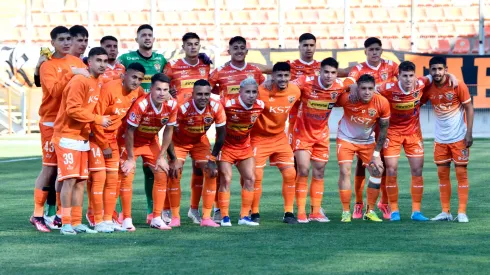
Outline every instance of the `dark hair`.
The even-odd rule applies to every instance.
[[[170,84],[170,81],[169,77],[162,73],[158,73],[154,75],[153,75],[151,79],[151,85],[154,85],[157,81],[160,82],[166,83]]]
[[[118,41],[116,37],[108,35],[109,36],[105,36],[100,40],[100,44],[104,43],[106,41],[113,41],[117,43]]]
[[[241,36],[236,36],[232,38],[229,41],[229,46],[233,45],[234,43],[241,42],[246,45],[246,41],[245,38],[244,38]]]
[[[404,61],[400,63],[399,68],[399,72],[406,71],[415,71],[416,67],[416,66],[413,62],[409,61]]]
[[[192,32],[189,32],[185,34],[182,38],[182,42],[184,43],[189,39],[196,39],[200,40],[200,38],[197,34]]]
[[[53,28],[51,32],[50,31],[50,36],[52,40],[55,40],[58,36],[59,35],[65,33],[70,33],[69,29],[63,26],[58,26],[54,28]]]
[[[95,47],[93,48],[89,51],[88,58],[89,56],[89,58],[93,56],[100,55],[107,55],[107,53],[105,49],[101,47]]]
[[[436,64],[441,64],[445,67],[447,66],[446,59],[445,57],[439,56],[435,56],[431,58],[429,62],[429,67]]]
[[[382,46],[382,44],[381,40],[375,37],[369,37],[369,38],[365,40],[364,45],[365,48],[367,48],[372,45],[375,44],[380,44],[378,45]]]
[[[142,30],[147,29],[151,30],[153,33],[153,27],[151,25],[147,24],[142,24],[144,25],[139,26],[137,30],[137,34]]]
[[[322,60],[321,65],[321,67],[323,67],[327,65],[335,68],[338,69],[339,64],[334,58],[330,57],[329,57]]]
[[[78,25],[74,25],[69,29],[70,35],[71,37],[75,37],[79,35],[80,35],[83,37],[89,37],[89,35],[88,31],[84,26]]]
[[[139,63],[135,62],[131,63],[130,63],[126,70],[126,71],[133,70],[140,72],[144,74],[146,73],[146,71],[143,65]]]
[[[194,83],[194,87],[199,86],[207,86],[211,87],[210,83],[206,80],[204,79],[200,79],[198,80]]]
[[[362,75],[361,75],[357,81],[357,85],[360,85],[360,83],[370,82],[371,83],[375,86],[376,84],[375,80],[373,76],[368,74],[364,74]]]
[[[278,62],[273,65],[273,72],[280,71],[286,71],[290,72],[291,68],[289,63],[287,62]]]
[[[316,38],[313,34],[309,33],[303,33],[299,38],[299,43],[300,43],[305,40],[314,40],[316,43]]]

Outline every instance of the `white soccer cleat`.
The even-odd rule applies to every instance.
[[[173,228],[169,226],[160,218],[162,217],[156,217],[158,218],[153,218],[151,222],[150,227],[153,228],[161,230],[170,230]]]
[[[195,209],[189,208],[188,214],[188,218],[190,218],[194,224],[200,224],[202,219],[200,213],[198,209]]]
[[[97,224],[96,224],[94,228],[94,230],[100,233],[113,233],[114,231],[113,227],[109,223],[105,222],[101,222]]]
[[[221,225],[222,226],[227,227],[231,227],[232,225],[231,221],[229,216],[225,216],[225,218],[224,216],[220,223]]]
[[[58,226],[54,224],[54,220],[56,216],[57,215],[49,216],[44,215],[44,219],[45,223],[49,229],[54,230],[58,230],[62,229]]]
[[[256,226],[260,225],[258,224],[260,223],[254,222],[249,218],[251,217],[246,216],[238,220],[238,225]]]
[[[167,225],[170,224],[172,215],[171,216],[171,211],[169,210],[163,210],[161,216],[161,218]]]
[[[73,228],[76,233],[83,233],[94,234],[98,233],[98,231],[91,229],[86,225],[85,224],[81,224],[79,225],[78,225]]]
[[[466,214],[464,213],[459,213],[455,219],[456,220],[461,223],[468,223],[469,221],[469,220]]]
[[[106,221],[107,225],[108,223],[110,227],[111,226],[114,232],[124,232],[128,231],[119,224],[119,223],[111,221]]]
[[[222,219],[222,215],[221,214],[220,209],[215,209],[213,215],[213,221],[217,223],[220,223]]]
[[[435,217],[430,220],[432,221],[452,221],[453,219],[452,215],[451,214],[451,213],[442,212]]]
[[[132,218],[125,218],[122,223],[121,227],[127,231],[132,232],[136,231],[136,229],[132,222]]]

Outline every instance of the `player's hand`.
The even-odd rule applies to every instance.
[[[112,158],[112,150],[109,146],[108,148],[103,150],[103,154],[105,159],[109,159]]]
[[[109,115],[105,116],[103,116],[101,125],[105,128],[106,128],[112,125],[112,120],[111,120]]]
[[[272,90],[273,85],[273,81],[271,79],[267,79],[264,83],[263,81],[263,84],[262,84],[264,88],[270,91]]]
[[[452,87],[457,87],[458,85],[458,81],[456,77],[452,74],[448,73],[449,79],[449,85]]]
[[[171,98],[176,98],[177,94],[177,90],[175,88],[174,86],[174,88],[170,88],[169,90],[169,94],[173,97]]]
[[[41,55],[36,66],[35,71],[35,75],[39,75],[39,73],[41,65],[49,59],[46,55]]]
[[[473,142],[473,140],[472,133],[468,132],[467,133],[465,136],[464,141],[466,148],[468,148],[472,146]]]
[[[172,160],[174,161],[170,161],[169,166],[169,174],[170,178],[178,178],[178,177],[182,170],[183,165],[182,161],[176,160]]]
[[[203,63],[208,65],[213,64],[213,63],[210,57],[205,53],[200,53],[199,52],[198,57]]]
[[[90,77],[90,74],[87,69],[83,68],[72,68],[72,73],[75,75],[82,75],[88,78]]]
[[[157,170],[160,169],[166,173],[169,174],[169,166],[167,162],[163,156],[161,158],[160,156],[157,160],[155,169]]]
[[[208,161],[205,167],[205,172],[209,174],[211,178],[216,178],[218,174],[217,165],[215,161],[209,160]]]
[[[374,174],[373,176],[377,176],[378,177],[382,175],[382,172],[384,168],[381,158],[382,157],[377,156],[373,156],[370,162],[370,167],[372,167]]]
[[[349,88],[350,89],[349,96],[349,101],[352,103],[357,103],[359,100],[359,98],[357,90],[357,85],[355,84],[351,84]]]
[[[133,171],[136,165],[134,160],[130,159],[127,159],[121,166],[121,171],[126,175]]]

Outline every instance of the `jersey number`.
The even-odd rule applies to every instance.
[[[98,158],[101,157],[100,148],[92,148],[91,150],[94,158]]]
[[[44,146],[43,148],[45,152],[50,152],[50,153],[54,152],[54,146],[52,142],[48,141],[46,141]]]
[[[74,160],[73,158],[73,154],[71,153],[65,153],[64,155],[63,153],[64,163],[65,165],[69,164],[73,164]]]

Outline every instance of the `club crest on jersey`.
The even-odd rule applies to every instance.
[[[415,91],[413,95],[415,97],[413,98],[418,98],[420,94],[420,91]]]
[[[447,100],[452,101],[454,96],[454,94],[452,93],[446,93],[445,96]]]
[[[166,125],[169,119],[168,117],[164,117],[166,118],[162,118],[161,121],[162,125]]]
[[[206,115],[203,120],[205,124],[211,124],[213,121],[213,117],[207,116]]]
[[[386,81],[388,78],[388,74],[389,73],[385,72],[381,74],[381,77],[383,81]]]
[[[319,76],[320,75],[320,71],[319,70],[315,70],[314,72],[315,76]]]
[[[337,98],[338,94],[337,92],[332,92],[331,95],[331,99],[334,100]]]
[[[296,97],[294,96],[288,96],[288,101],[291,105],[296,99]]]
[[[162,66],[158,63],[156,63],[155,62],[154,67],[157,71],[160,71],[161,67]]]
[[[205,76],[206,73],[206,69],[204,68],[199,68],[199,72],[201,76]]]
[[[252,114],[251,118],[251,122],[254,123],[255,123],[258,117],[258,114]]]
[[[374,117],[377,113],[378,112],[374,109],[368,109],[368,113],[370,117]]]

